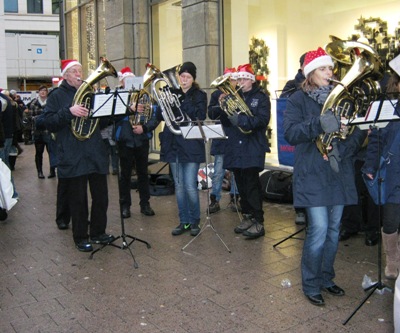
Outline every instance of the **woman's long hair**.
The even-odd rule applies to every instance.
[[[390,98],[394,99],[399,98],[400,86],[399,87],[400,81],[400,77],[397,73],[393,73],[389,79],[387,84],[386,91],[389,97]]]

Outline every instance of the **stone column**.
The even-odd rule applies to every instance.
[[[219,48],[219,16],[218,1],[202,0],[182,0],[182,33],[183,55],[183,61],[191,61],[197,66],[197,81],[205,91],[210,92],[210,83],[218,76],[222,74],[221,71]]]
[[[149,33],[150,29],[149,24],[149,8],[147,0],[109,0],[105,2],[105,24],[106,34],[107,56],[114,66],[118,71],[124,67],[129,66],[137,76],[143,75],[145,71],[145,65],[149,60]]]

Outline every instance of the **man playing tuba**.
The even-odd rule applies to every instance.
[[[56,134],[58,164],[57,169],[59,181],[66,189],[66,196],[71,212],[74,242],[79,251],[88,252],[93,250],[92,243],[101,244],[110,243],[115,237],[105,233],[107,222],[108,194],[107,182],[108,158],[105,145],[102,140],[99,128],[95,128],[93,134],[85,140],[81,140],[76,137],[71,129],[71,120],[88,116],[90,110],[79,104],[72,105],[75,95],[82,83],[82,66],[77,60],[61,60],[61,73],[63,80],[59,88],[49,95],[43,115],[43,125],[50,131]],[[90,216],[88,216],[87,187],[89,183],[92,200]]]
[[[144,101],[139,100],[138,102],[131,105],[131,112],[135,112],[134,121],[130,121],[129,116],[125,117],[117,123],[116,132],[116,137],[120,162],[121,172],[119,183],[119,196],[122,207],[122,218],[129,218],[131,215],[130,209],[131,205],[131,175],[134,164],[136,168],[140,201],[140,212],[147,216],[152,216],[156,214],[149,204],[150,196],[148,170],[149,141],[152,137],[152,131],[158,126],[159,122],[153,115],[143,123],[139,120],[146,117],[141,115],[146,107],[153,107],[150,105],[144,105]],[[124,89],[128,88],[125,83],[126,79],[135,76],[129,67],[125,67],[118,73],[119,79]]]

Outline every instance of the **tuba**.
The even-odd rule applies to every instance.
[[[373,48],[366,44],[354,41],[343,41],[338,38],[331,36],[332,42],[328,43],[325,49],[327,53],[343,67],[348,69],[340,81],[332,79],[330,81],[338,84],[331,92],[325,102],[322,109],[321,114],[323,114],[330,110],[336,115],[340,117],[344,117],[349,121],[353,120],[359,115],[364,115],[371,102],[377,100],[381,90],[378,80],[382,79],[384,70],[378,54]],[[328,155],[328,150],[334,138],[346,139],[348,135],[352,133],[354,127],[350,127],[333,133],[322,133],[316,140],[316,144],[319,151],[324,155]]]
[[[182,135],[181,129],[177,129],[172,125],[181,125],[191,120],[180,108],[181,104],[177,95],[174,91],[181,90],[178,74],[180,65],[178,65],[162,72],[155,66],[149,63],[146,66],[146,71],[144,75],[144,88],[151,97],[155,99],[160,107],[163,118],[166,125],[173,134],[178,135]]]
[[[223,93],[227,95],[226,97],[220,100],[220,107],[228,116],[232,116],[236,113],[238,114],[242,113],[250,117],[254,117],[247,105],[239,95],[236,89],[231,84],[229,76],[225,77],[223,76],[219,76],[210,84],[211,88],[217,88]],[[240,131],[244,134],[249,134],[253,131],[249,130],[244,130],[238,127]]]
[[[75,117],[71,122],[71,129],[73,134],[78,140],[82,141],[90,138],[94,132],[98,124],[99,120],[98,118],[93,119],[91,116],[93,111],[91,106],[94,93],[94,89],[92,86],[104,78],[108,76],[112,76],[117,77],[117,72],[115,69],[107,59],[102,57],[100,66],[85,80],[82,80],[82,83],[75,94],[72,104],[73,105],[77,104],[82,105],[88,109],[89,109],[89,115],[85,117]]]

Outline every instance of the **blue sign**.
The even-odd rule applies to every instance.
[[[294,147],[288,144],[284,137],[283,123],[284,113],[286,110],[286,106],[287,98],[278,98],[277,101],[277,131],[278,153],[278,158],[279,164],[289,166],[294,166]]]
[[[43,52],[42,48],[37,48],[37,54],[42,54]]]

